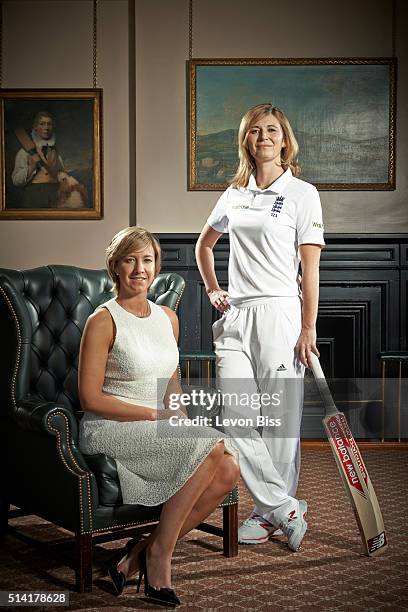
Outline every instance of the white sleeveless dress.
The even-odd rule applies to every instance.
[[[231,442],[218,431],[209,427],[171,426],[168,420],[123,422],[99,417],[93,413],[85,412],[80,424],[79,445],[82,451],[87,454],[103,453],[115,459],[122,492],[123,503],[154,506],[165,502],[179,490],[195,471],[211,451],[219,440],[224,439],[226,451],[237,456]],[[103,391],[129,403],[161,409],[168,381],[177,367],[179,355],[170,320],[161,307],[150,301],[150,317],[139,318],[127,311],[113,299],[99,307],[108,309],[116,326],[115,340],[107,361]]]

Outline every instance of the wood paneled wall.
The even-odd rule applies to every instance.
[[[338,390],[336,397],[342,397],[340,389],[364,385],[367,378],[372,381],[365,393],[371,399],[361,403],[344,401],[338,408],[346,412],[355,436],[376,439],[380,437],[381,413],[380,363],[378,352],[388,350],[407,350],[408,346],[406,317],[408,280],[408,235],[388,234],[327,234],[326,239],[327,245],[322,254],[320,270],[320,297],[317,327],[318,343],[322,365],[328,377],[341,380],[332,386]],[[186,279],[186,290],[180,305],[180,351],[212,349],[211,326],[218,314],[210,305],[195,261],[194,250],[197,234],[159,234],[164,254],[163,270],[179,272]],[[323,409],[316,396],[312,379],[306,378],[305,408],[302,429],[304,437],[319,438],[324,436],[321,424]],[[215,258],[217,273],[221,286],[228,287],[228,237],[224,236],[216,245]],[[386,400],[386,436],[392,439],[396,435],[395,390],[391,380]],[[408,419],[403,405],[401,420],[404,437],[408,434]],[[356,397],[352,393],[343,397]]]

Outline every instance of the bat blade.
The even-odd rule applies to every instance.
[[[17,126],[14,131],[17,138],[19,142],[22,146],[26,152],[27,152],[31,155],[37,153],[40,158],[39,165],[44,167],[46,169],[48,168],[47,161],[41,152],[42,151],[37,151],[34,141],[30,138],[25,129],[20,126]]]
[[[16,136],[18,140],[22,146],[27,152],[36,151],[35,143],[33,141],[29,136],[25,130],[25,129],[20,126],[17,126],[14,131]]]
[[[326,413],[323,423],[340,475],[352,506],[361,537],[365,555],[374,556],[383,553],[387,546],[387,539],[382,515],[375,491],[360,452],[348,425],[345,415],[337,410],[332,397],[317,357],[313,355],[312,362],[312,368],[320,394],[325,405]]]

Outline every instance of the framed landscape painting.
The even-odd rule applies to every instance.
[[[102,89],[32,90],[24,89],[12,90],[2,89],[0,93],[0,219],[101,219],[103,210],[102,140]]]
[[[269,102],[283,110],[288,117],[299,144],[299,162],[302,170],[300,178],[312,182],[319,190],[395,190],[395,150],[396,58],[326,58],[322,59],[197,59],[188,61],[189,83],[189,108],[188,115],[189,135],[188,190],[223,190],[235,173],[238,163],[237,133],[241,117],[250,107],[260,103]]]

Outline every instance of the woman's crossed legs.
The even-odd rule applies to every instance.
[[[136,572],[139,566],[138,561],[138,553],[147,546],[147,559],[149,582],[155,588],[171,587],[171,559],[177,540],[182,537],[203,521],[223,500],[228,493],[233,489],[239,478],[239,465],[233,456],[225,452],[224,443],[221,439],[206,458],[180,490],[164,503],[159,524],[149,536],[133,548],[127,557],[119,563],[118,568],[125,576],[129,576]]]

